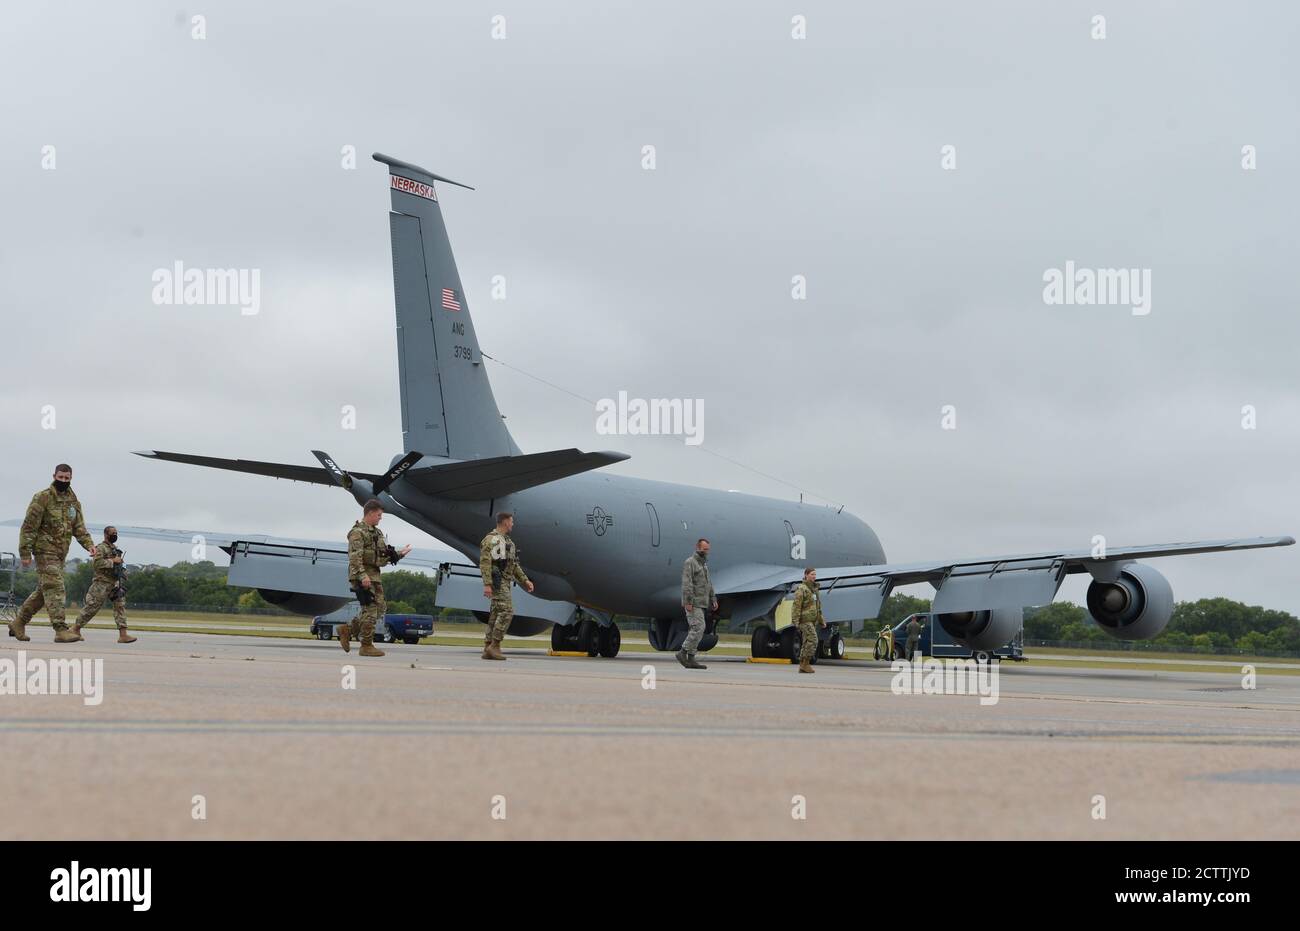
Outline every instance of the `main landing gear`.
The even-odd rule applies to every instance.
[[[798,660],[801,637],[797,626],[788,626],[775,631],[770,623],[761,623],[755,627],[751,639],[751,655],[757,659],[788,659],[793,662]],[[818,629],[818,645],[812,656],[814,665],[820,659],[844,659],[846,652],[845,644],[836,624]]]
[[[603,626],[593,618],[580,611],[573,624],[567,625],[556,624],[552,627],[551,638],[551,648],[556,652],[584,652],[591,657],[599,656],[607,658],[617,657],[621,644],[621,635],[617,624],[613,621]]]

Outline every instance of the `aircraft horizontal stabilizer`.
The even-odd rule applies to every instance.
[[[152,450],[134,452],[139,456],[202,466],[325,485],[335,485],[337,480],[327,469],[319,466],[309,466],[238,459],[227,459]],[[382,476],[365,473],[351,473],[356,476],[377,482]]]
[[[406,472],[403,479],[425,494],[457,500],[484,500],[503,497],[509,494],[594,469],[630,458],[627,454],[611,451],[585,452],[573,448],[540,453],[470,460],[412,469]]]

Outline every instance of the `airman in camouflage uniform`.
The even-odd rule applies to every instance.
[[[924,626],[922,622],[918,621],[917,617],[913,616],[910,620],[906,628],[907,635],[906,648],[906,657],[908,662],[912,662],[916,648],[919,644],[920,636]]]
[[[718,605],[708,572],[707,560],[710,544],[707,539],[701,538],[693,555],[684,560],[682,574],[682,602],[688,625],[688,633],[676,657],[681,665],[690,669],[707,669],[706,665],[696,662],[695,655],[706,629],[705,606],[716,612]]]
[[[382,504],[376,499],[369,499],[363,507],[363,518],[355,523],[348,535],[349,571],[349,583],[362,606],[358,616],[349,624],[343,624],[338,627],[340,643],[345,652],[350,651],[350,639],[354,626],[361,642],[360,655],[378,657],[386,654],[373,645],[374,631],[385,615],[386,605],[381,578],[381,564],[395,564],[411,550],[409,543],[400,553],[388,544],[378,525],[384,513]]]
[[[74,633],[82,640],[81,630],[96,614],[107,600],[112,602],[119,643],[132,643],[137,639],[129,634],[125,614],[125,592],[119,585],[116,572],[123,562],[123,555],[115,546],[118,536],[115,527],[107,526],[104,530],[104,541],[96,545],[93,554],[93,579],[83,601],[82,610],[73,628]]]
[[[518,561],[518,551],[509,535],[514,525],[513,515],[507,511],[496,515],[496,528],[482,539],[480,549],[480,569],[484,587],[484,596],[490,599],[490,610],[482,658],[486,660],[506,660],[500,646],[513,618],[512,586],[516,582],[522,584],[530,594],[535,586],[528,578]]]
[[[39,585],[23,603],[10,627],[10,635],[22,641],[30,640],[25,631],[26,626],[36,612],[45,607],[55,632],[55,643],[77,642],[81,637],[69,630],[65,616],[66,595],[63,571],[71,541],[74,537],[87,552],[93,552],[94,543],[85,526],[82,508],[76,495],[71,489],[71,467],[60,463],[55,470],[52,484],[35,495],[28,508],[19,534],[19,555],[24,569],[35,560]]]
[[[818,643],[817,626],[825,627],[815,569],[809,568],[805,570],[803,583],[796,589],[791,615],[792,622],[797,626],[800,636],[799,673],[814,673],[811,663]]]

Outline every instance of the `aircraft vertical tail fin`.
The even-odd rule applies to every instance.
[[[404,450],[459,459],[472,459],[512,455],[519,452],[500,415],[490,385],[441,212],[435,181],[466,187],[405,162],[375,152],[373,158],[389,167],[391,200],[390,222]]]

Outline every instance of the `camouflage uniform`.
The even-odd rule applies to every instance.
[[[909,621],[907,627],[906,656],[910,663],[913,658],[915,650],[918,645],[923,625],[914,618]]]
[[[20,607],[11,630],[17,636],[23,636],[25,627],[36,612],[45,606],[55,633],[68,630],[65,614],[66,595],[63,572],[72,537],[91,553],[95,545],[86,528],[80,502],[71,488],[60,493],[53,484],[33,496],[20,531],[19,554],[21,559],[35,558],[38,586]]]
[[[349,571],[349,583],[355,590],[361,590],[361,578],[370,578],[369,590],[373,596],[371,603],[362,607],[354,621],[349,625],[353,631],[357,631],[363,646],[372,643],[375,629],[383,620],[386,610],[386,604],[381,578],[381,565],[391,561],[386,540],[379,528],[358,520],[348,534]]]
[[[518,561],[518,552],[508,533],[494,529],[481,540],[479,564],[484,586],[492,589],[487,637],[499,645],[504,638],[513,617],[512,586],[515,581],[527,586],[529,580]]]
[[[117,585],[116,566],[113,561],[118,551],[113,544],[106,541],[96,545],[93,555],[94,576],[84,599],[82,610],[76,622],[78,628],[85,626],[96,615]],[[127,626],[125,614],[125,597],[122,595],[112,600],[115,623],[119,630],[125,630]]]
[[[684,561],[682,573],[682,606],[690,605],[690,610],[686,612],[688,624],[688,633],[681,649],[688,656],[694,656],[704,634],[706,625],[705,611],[717,600],[709,575],[706,559],[698,551]]]
[[[825,625],[817,583],[805,580],[796,590],[791,613],[792,622],[797,626],[801,638],[799,660],[801,667],[811,662],[818,642],[817,627]]]

